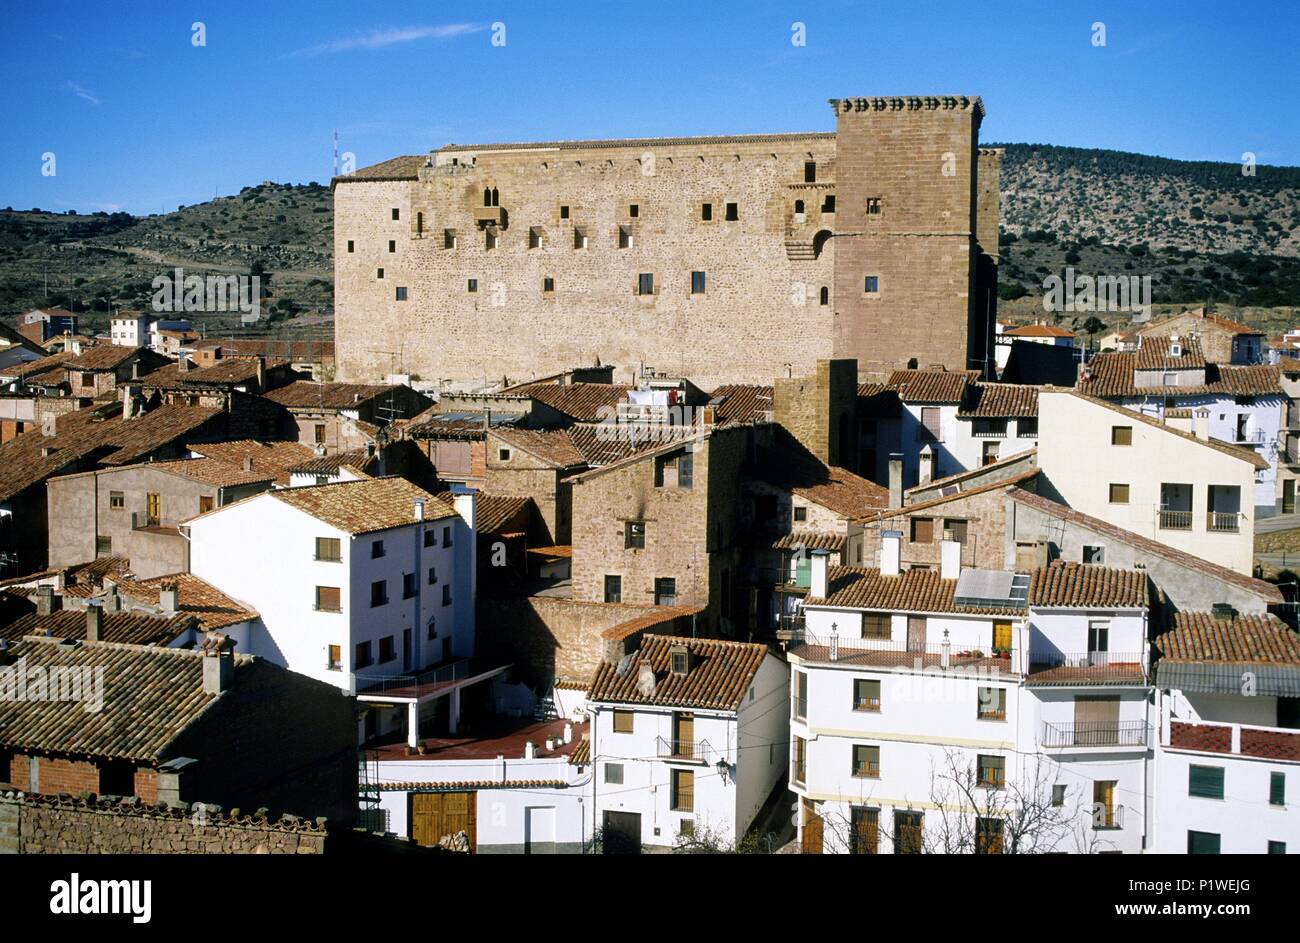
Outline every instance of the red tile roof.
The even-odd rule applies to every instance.
[[[512,394],[529,396],[575,421],[588,422],[600,421],[613,416],[618,404],[626,399],[632,387],[627,385],[580,382],[561,385],[552,383],[539,382],[511,388]]]
[[[884,575],[877,569],[833,566],[828,568],[828,595],[824,600],[809,596],[805,601],[805,605],[822,605],[878,611],[925,613],[963,613],[975,615],[1024,615],[1024,608],[1004,607],[980,608],[960,606],[955,602],[956,579],[943,579],[937,570],[907,570],[893,576]]]
[[[1075,336],[1073,332],[1054,326],[1042,324],[1028,324],[1004,331],[1002,336],[1019,337],[1052,337],[1071,338]]]
[[[710,401],[720,401],[716,408],[716,418],[718,422],[734,422],[745,423],[764,420],[772,413],[774,406],[774,386],[768,385],[728,384],[716,388],[710,395]]]
[[[193,616],[205,632],[220,629],[258,618],[258,611],[236,601],[205,581],[189,573],[175,573],[142,580],[117,579],[116,584],[121,595],[155,607],[160,604],[161,591],[169,585],[177,588],[177,616]]]
[[[1211,613],[1200,611],[1174,613],[1174,628],[1156,638],[1156,645],[1163,659],[1190,662],[1264,663],[1300,665],[1300,636],[1272,614],[1239,615],[1232,619],[1219,620]]]
[[[1050,608],[1146,608],[1150,602],[1147,577],[1144,571],[1117,569],[1071,562],[1056,561],[1032,574],[1029,596],[1030,606]]]
[[[300,380],[264,394],[265,398],[291,409],[313,409],[334,410],[351,409],[382,396],[400,387],[392,385],[380,385],[337,383],[318,383],[308,380]]]
[[[586,456],[576,447],[567,430],[533,430],[513,428],[496,428],[491,431],[506,443],[558,468],[564,469],[582,467],[588,464]]]
[[[1038,386],[1028,385],[976,382],[968,386],[965,399],[957,414],[959,418],[1035,418],[1038,414]]]
[[[963,371],[921,370],[895,370],[888,378],[886,386],[895,390],[903,401],[914,402],[958,404],[962,401],[966,385],[979,379],[979,371],[973,370]]]
[[[641,642],[641,648],[628,658],[622,673],[608,663],[602,663],[598,669],[588,696],[589,702],[738,711],[769,650],[766,645],[751,643],[645,635]],[[670,673],[670,652],[678,645],[684,645],[690,653],[690,666],[685,676]],[[642,694],[638,684],[641,664],[650,665],[656,681],[652,694]]]
[[[1173,352],[1173,337],[1145,336],[1135,354],[1135,368],[1141,370],[1201,369],[1205,367],[1206,363],[1198,338],[1193,337],[1180,338],[1181,353],[1176,356]]]

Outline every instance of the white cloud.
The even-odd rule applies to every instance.
[[[65,88],[71,92],[87,101],[91,104],[96,106],[101,103],[99,98],[89,90],[74,82],[70,81],[66,83]]]
[[[443,40],[456,38],[487,29],[485,24],[461,23],[436,26],[417,26],[401,28],[378,29],[353,36],[324,42],[293,52],[291,56],[315,56],[360,50],[374,50],[429,39]]]

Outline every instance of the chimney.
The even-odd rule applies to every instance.
[[[100,606],[92,603],[86,607],[86,642],[97,642],[101,640],[103,624],[103,612]]]
[[[536,747],[535,743],[531,741],[527,741],[525,744],[524,755],[523,759],[531,760],[536,758]]]
[[[897,508],[903,506],[903,455],[899,453],[891,453],[889,458],[888,469],[889,508]]]
[[[573,727],[572,723],[566,723],[563,729],[563,742],[567,744],[571,743],[573,739]]]
[[[135,411],[135,399],[131,385],[123,385],[121,397],[123,407],[122,414],[123,421],[127,421],[133,418]]]
[[[421,499],[416,499],[414,502],[414,521],[423,521],[425,518],[425,502]]]
[[[961,570],[961,544],[953,538],[951,531],[945,531],[941,543],[940,551],[941,571],[941,578],[945,580],[954,580],[959,578]]]
[[[456,512],[466,521],[471,531],[476,531],[476,492],[469,492],[453,494],[453,502]]]
[[[657,684],[654,669],[647,660],[641,659],[638,666],[637,689],[642,697],[649,698],[654,696]]]
[[[1209,432],[1210,426],[1210,410],[1203,407],[1193,410],[1194,421],[1193,422],[1193,431],[1197,438],[1207,442],[1210,438]]]
[[[167,614],[175,614],[178,610],[179,594],[178,585],[175,583],[170,583],[162,586],[160,590],[159,601],[160,609]]]
[[[106,591],[102,605],[103,611],[110,614],[122,611],[121,599],[116,586],[112,585],[105,581],[106,585]]]
[[[828,590],[828,575],[829,551],[824,549],[816,549],[811,552],[810,567],[810,582],[809,595],[814,598],[821,599],[826,598]]]
[[[43,616],[49,616],[56,610],[56,598],[53,587],[47,584],[43,584],[37,587],[37,614]]]
[[[140,379],[141,369],[139,358],[133,361],[131,368],[131,379],[136,380]]]
[[[887,530],[882,532],[881,537],[880,563],[879,568],[882,576],[898,576],[900,571],[900,562],[902,531]]]
[[[264,355],[258,355],[256,359],[256,382],[258,390],[263,392],[266,388],[266,359]]]
[[[928,444],[920,451],[919,462],[919,468],[918,483],[922,485],[930,483],[934,478],[934,470],[935,460],[934,451]]]
[[[178,357],[178,368],[180,372],[187,372],[190,368],[190,363],[187,357],[181,352]]]
[[[200,646],[203,664],[202,669],[202,689],[205,694],[218,695],[228,690],[233,679],[233,650],[234,644],[225,634],[218,632],[210,632],[204,638]]]

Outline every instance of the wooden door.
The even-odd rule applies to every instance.
[[[1012,623],[1009,621],[995,621],[993,624],[993,647],[995,651],[1009,651],[1012,646]]]
[[[909,616],[907,626],[907,651],[924,653],[926,649],[926,617]]]
[[[1294,513],[1295,509],[1295,479],[1285,479],[1283,485],[1282,512],[1287,514]]]
[[[804,804],[804,821],[801,839],[801,854],[823,854],[823,818],[815,812],[813,804],[805,799]]]
[[[1082,746],[1096,746],[1113,745],[1118,742],[1118,730],[1120,703],[1119,697],[1084,697],[1080,696],[1075,698],[1075,709],[1074,744]]]
[[[469,841],[469,850],[474,852],[476,845],[476,792],[448,792],[444,793],[411,793],[409,837],[418,844],[424,846],[436,846],[444,836],[453,836],[462,831],[467,834]]]
[[[635,813],[612,811],[605,811],[603,819],[602,850],[604,854],[639,854],[641,850],[641,814]]]
[[[147,493],[146,500],[146,510],[147,524],[153,526],[159,524],[160,520],[160,493]]]
[[[676,742],[674,749],[675,755],[683,756],[694,756],[694,713],[677,713],[675,717],[674,728],[674,738]]]

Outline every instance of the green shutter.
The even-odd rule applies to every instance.
[[[806,555],[797,560],[796,569],[795,586],[801,588],[809,588],[811,581],[811,559]]]
[[[1188,831],[1188,854],[1220,854],[1220,834]]]
[[[1189,796],[1222,799],[1224,794],[1224,769],[1220,767],[1214,767],[1191,765],[1189,769]]]
[[[1270,774],[1270,785],[1269,802],[1273,805],[1285,805],[1285,774],[1281,772],[1274,772]]]

